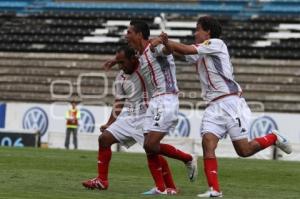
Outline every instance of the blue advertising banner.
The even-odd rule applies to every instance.
[[[5,128],[5,123],[6,109],[6,104],[4,103],[0,103],[0,128]]]

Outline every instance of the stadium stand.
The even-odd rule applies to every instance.
[[[105,83],[99,73],[104,72],[100,65],[110,56],[79,54],[61,54],[27,53],[1,53],[0,56],[0,84],[1,100],[20,101],[50,102],[63,101],[70,95],[79,95],[83,103],[90,104],[98,104],[102,102],[110,106],[113,101],[113,95],[109,86],[107,97],[100,97],[104,93]],[[241,59],[232,59],[235,66],[236,79],[240,82],[244,90],[244,95],[247,100],[251,102],[252,108],[259,111],[296,112],[300,112],[300,78],[299,61],[288,61],[276,60],[276,64],[273,60]],[[195,74],[195,68],[187,65],[185,62],[177,62],[177,77],[179,82],[181,102],[181,108],[203,108],[205,105],[200,97],[198,78]],[[117,70],[108,73],[108,84],[112,85]],[[91,72],[95,75],[92,77],[88,76]]]
[[[228,45],[235,68],[236,77],[243,87],[246,98],[252,102],[254,108],[258,110],[281,112],[300,112],[300,77],[299,63],[300,57],[300,14],[294,10],[299,10],[300,2],[291,0],[266,1],[224,0],[201,1],[191,0],[183,5],[181,1],[157,1],[135,2],[109,3],[102,1],[93,1],[89,3],[70,1],[57,1],[45,0],[41,1],[29,0],[8,1],[0,0],[0,90],[2,94],[0,100],[5,101],[24,101],[51,102],[62,100],[62,96],[75,95],[78,91],[78,78],[81,73],[102,72],[101,63],[120,46],[126,44],[123,36],[127,25],[132,18],[146,20],[150,25],[152,35],[158,35],[162,29],[166,31],[172,39],[189,44],[194,42],[193,34],[196,20],[200,15],[211,14],[220,20],[224,27],[223,38]],[[198,78],[194,74],[194,69],[183,62],[178,62],[177,74],[181,92],[181,100],[189,102],[203,109],[204,105],[200,98]],[[82,88],[79,92],[84,92],[83,102],[97,104],[99,98],[88,97],[91,95],[100,95],[103,91],[104,80],[97,78],[85,77],[81,83]],[[112,101],[112,95],[110,90],[108,97],[100,99],[109,105]],[[116,70],[108,74],[110,84],[113,80]],[[52,99],[50,91],[52,87],[56,97]],[[71,80],[72,86],[65,82]],[[70,87],[74,88],[70,94]],[[54,85],[53,80],[58,80]]]
[[[3,5],[0,20],[1,24],[0,33],[0,50],[5,51],[67,52],[74,53],[113,53],[118,46],[124,44],[124,40],[119,37],[125,34],[126,26],[131,18],[138,18],[148,21],[151,26],[153,36],[158,35],[163,27],[173,39],[186,43],[193,43],[193,33],[195,25],[196,14],[212,14],[217,16],[224,26],[223,39],[227,42],[232,56],[238,58],[278,58],[299,59],[300,53],[291,53],[299,51],[299,17],[292,11],[287,15],[277,17],[264,11],[265,6],[282,6],[287,4],[287,8],[300,6],[296,1],[278,1],[274,2],[262,1],[220,1],[216,0],[208,1],[190,2],[184,5],[174,1],[170,4],[162,3],[94,3],[80,3],[56,2],[48,1],[25,1],[15,2],[10,5],[8,1],[1,1]],[[5,8],[7,4],[14,9],[15,15]],[[24,6],[20,13],[20,5]],[[245,13],[252,13],[249,17]],[[227,13],[230,9],[233,13]],[[164,16],[160,13],[164,11]]]

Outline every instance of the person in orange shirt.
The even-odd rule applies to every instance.
[[[78,110],[76,106],[76,102],[74,101],[72,101],[72,106],[66,113],[66,130],[65,147],[67,149],[69,149],[70,136],[72,132],[73,136],[73,139],[74,149],[77,149],[78,145],[77,136],[78,127],[80,116],[80,110]]]

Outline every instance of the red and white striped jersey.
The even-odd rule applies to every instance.
[[[222,96],[232,94],[237,94],[242,92],[240,85],[234,80],[233,69],[227,47],[223,41],[219,39],[211,39],[199,44],[194,45],[198,52],[198,54],[185,56],[186,60],[190,63],[196,64],[196,69],[200,79],[202,94],[203,99],[209,102]]]
[[[150,44],[148,44],[141,55],[139,57],[139,62],[140,64],[138,70],[143,76],[145,80],[147,89],[150,97],[154,97],[159,95],[171,93],[171,94],[175,94],[179,91],[177,86],[176,73],[176,68],[174,60],[173,55],[165,55],[162,51],[164,45],[159,45],[155,47],[155,51],[153,53],[150,48]]]
[[[115,86],[114,94],[116,99],[125,99],[125,102],[124,107],[128,114],[133,115],[143,114],[146,112],[148,104],[148,94],[146,90],[146,86],[142,76],[137,69],[134,73],[130,74],[126,74],[122,71],[120,71],[115,80],[114,86]]]

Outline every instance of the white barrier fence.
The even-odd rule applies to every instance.
[[[42,143],[48,143],[49,148],[63,148],[64,144],[66,123],[65,118],[65,113],[69,107],[68,103],[39,104],[35,103],[7,103],[5,117],[5,129],[17,131],[24,130],[39,130],[42,136],[41,139]],[[300,160],[300,114],[278,113],[254,113],[250,130],[249,139],[267,134],[272,129],[278,129],[283,132],[293,145],[294,151],[291,155],[279,154],[280,157],[285,160]],[[203,110],[192,110],[180,109],[179,123],[174,131],[162,141],[172,144],[185,151],[202,155],[200,132],[200,128]],[[78,148],[86,150],[98,150],[98,145],[99,127],[106,122],[111,111],[111,107],[101,106],[78,106],[81,110],[81,118],[78,136]],[[232,145],[230,139],[225,139],[220,141],[219,146],[216,154],[221,157],[237,157]],[[269,159],[274,155],[271,149],[267,149],[254,156],[254,158],[260,158]],[[134,152],[143,152],[142,146],[134,146],[129,149],[122,148],[123,151]],[[113,149],[116,150],[116,145]]]

